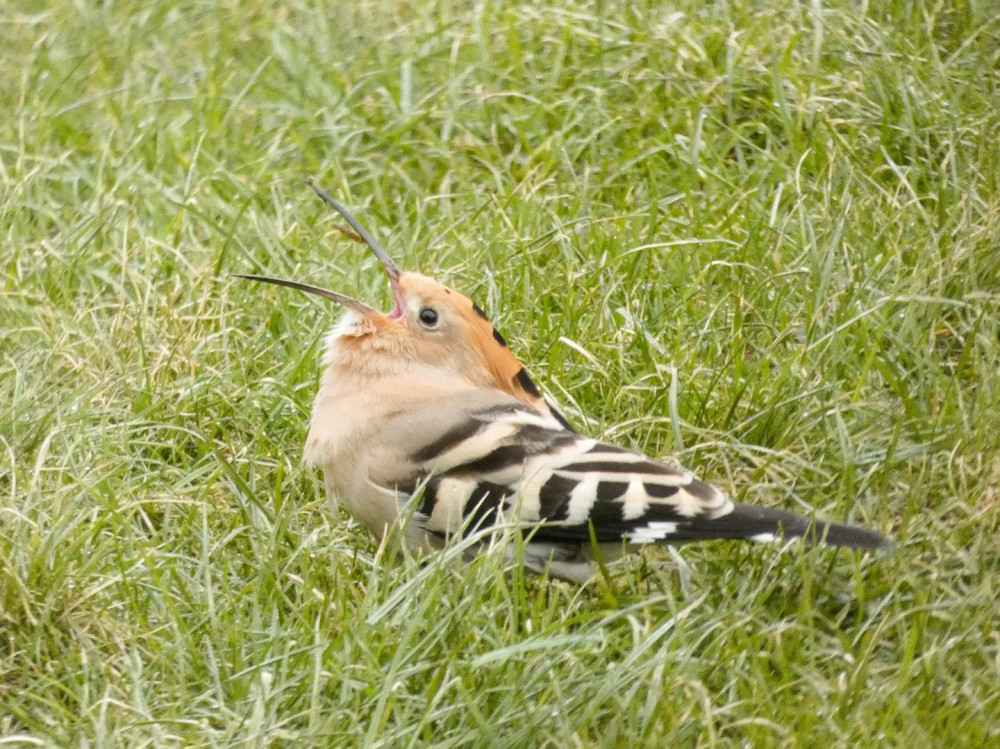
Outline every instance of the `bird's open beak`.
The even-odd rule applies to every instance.
[[[312,285],[274,277],[249,274],[233,274],[234,277],[285,286],[330,299],[367,317],[378,316],[382,315],[379,311],[359,301],[345,295]]]
[[[267,276],[248,274],[234,274],[235,277],[289,287],[329,299],[370,318],[377,317],[387,317],[392,320],[400,320],[405,312],[405,301],[400,283],[401,271],[375,238],[358,222],[342,204],[335,200],[314,182],[313,178],[309,177],[306,182],[324,201],[345,219],[352,229],[370,248],[385,270],[389,278],[395,302],[395,306],[392,312],[386,315],[364,303],[342,294],[309,284]]]

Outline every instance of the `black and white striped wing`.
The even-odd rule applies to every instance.
[[[463,412],[462,418],[411,455],[423,488],[418,520],[426,530],[442,534],[454,533],[467,524],[476,527],[502,519],[541,524],[533,538],[556,541],[590,541],[592,525],[598,541],[659,542],[684,537],[681,526],[730,514],[734,503],[717,489],[696,479],[691,472],[649,459],[643,455],[585,438],[553,419],[516,403]]]
[[[585,438],[553,418],[513,401],[463,409],[432,437],[425,438],[410,456],[413,469],[406,484],[395,486],[401,500],[422,489],[417,521],[429,532],[445,535],[509,520],[538,525],[531,538],[536,541],[589,543],[593,535],[598,542],[648,543],[723,538],[768,541],[801,535],[814,542],[863,548],[881,548],[888,543],[875,531],[844,524],[817,522],[788,511],[735,503],[718,489],[697,479],[690,471],[653,460],[641,454]]]

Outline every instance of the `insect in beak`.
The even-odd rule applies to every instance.
[[[375,238],[353,217],[348,210],[314,182],[313,177],[308,177],[306,182],[319,196],[325,202],[344,218],[351,228],[372,251],[383,267],[388,275],[395,302],[395,308],[387,317],[392,320],[398,320],[403,317],[406,306],[400,283],[401,271]],[[288,287],[327,298],[370,318],[384,316],[379,311],[364,303],[340,293],[328,290],[314,285],[273,277],[251,274],[233,274],[235,277]]]

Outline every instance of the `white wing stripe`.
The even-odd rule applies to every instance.
[[[705,501],[687,491],[682,489],[677,494],[670,498],[675,506],[677,514],[686,517],[694,517],[706,514],[706,505]]]
[[[565,428],[552,416],[520,410],[518,410],[490,419],[496,422],[509,424],[515,426],[535,426],[559,432],[565,432]]]
[[[596,499],[599,480],[597,476],[590,475],[580,481],[570,494],[567,510],[567,516],[564,522],[569,525],[586,523],[590,517],[590,512]]]
[[[441,481],[436,488],[435,502],[433,512],[424,525],[430,531],[445,533],[454,531],[462,526],[465,507],[477,485],[477,481],[468,479],[448,478]]]
[[[628,463],[640,463],[649,459],[644,456],[627,452],[585,452],[577,457],[574,461],[576,463],[606,463],[611,462],[627,464]]]
[[[629,521],[638,519],[642,517],[648,512],[650,504],[649,500],[649,496],[646,492],[641,482],[631,481],[626,492],[620,499],[623,505],[622,510],[623,520]]]
[[[637,528],[627,534],[628,540],[632,543],[638,544],[651,543],[662,541],[676,533],[678,523],[659,521],[654,521],[643,527]]]

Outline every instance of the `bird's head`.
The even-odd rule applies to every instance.
[[[363,380],[370,380],[389,375],[403,375],[411,371],[439,371],[443,376],[460,378],[475,386],[498,388],[539,409],[547,408],[539,392],[518,359],[510,352],[506,342],[480,307],[463,294],[419,273],[401,271],[375,238],[341,205],[310,180],[309,184],[318,195],[347,221],[353,231],[374,253],[388,276],[394,299],[394,309],[385,313],[346,295],[309,284],[266,276],[237,274],[242,278],[285,286],[321,296],[340,304],[347,310],[328,336],[325,365]]]

